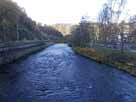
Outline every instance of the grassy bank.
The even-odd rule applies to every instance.
[[[136,54],[135,52],[131,52],[127,51],[123,53],[122,54],[119,50],[115,50],[108,48],[84,48],[78,47],[74,47],[72,48],[76,51],[75,52],[83,56],[87,57],[96,61],[100,63],[102,63],[106,64],[111,65],[119,69],[127,72],[131,74],[131,75],[135,75],[136,77]]]

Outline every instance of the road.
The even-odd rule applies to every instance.
[[[36,54],[29,57],[8,65],[0,67],[0,102],[136,102],[136,78],[114,68],[101,64],[95,62],[80,56],[74,53],[71,48],[64,44],[58,44],[51,46]]]

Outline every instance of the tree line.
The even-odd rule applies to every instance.
[[[27,15],[24,9],[20,7],[14,2],[10,0],[0,0],[0,42],[13,41],[33,40],[57,40],[63,37],[61,33],[53,28],[49,26],[45,25],[43,26],[35,21],[34,21],[29,17]]]
[[[125,20],[120,20],[120,18],[126,4],[126,0],[108,0],[108,2],[104,4],[101,10],[99,15],[98,16],[98,20],[97,22],[93,22],[89,21],[87,16],[83,16],[79,24],[73,27],[73,29],[71,33],[72,35],[68,37],[69,39],[69,41],[72,45],[79,46],[93,45],[97,43],[98,44],[104,44],[105,46],[109,44],[114,45],[120,44],[120,47],[122,51],[122,53],[126,42],[128,44],[132,44],[136,43],[136,17],[135,15],[129,18],[130,19],[126,22]],[[116,4],[116,9],[115,7]]]

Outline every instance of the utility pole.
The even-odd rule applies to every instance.
[[[3,37],[3,41],[6,42],[6,33],[7,23],[6,19],[3,19],[2,23],[3,29],[3,33],[4,33]]]
[[[18,19],[16,16],[16,40],[19,41],[19,25],[18,22],[19,24]]]
[[[18,22],[17,20],[16,27],[16,33],[17,39],[15,40],[19,41],[19,27]]]

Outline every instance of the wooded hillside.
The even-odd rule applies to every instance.
[[[38,23],[34,21],[29,17],[27,15],[24,9],[20,7],[14,2],[10,0],[0,0],[0,41],[4,42],[9,41],[32,40],[41,40],[50,39],[50,40],[54,39],[58,39],[62,37],[62,34],[58,31],[48,26],[43,26]]]

